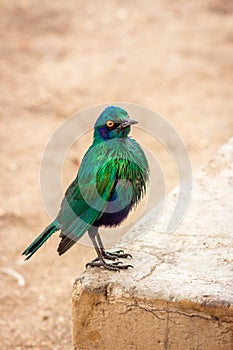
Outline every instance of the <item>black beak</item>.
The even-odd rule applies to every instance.
[[[134,124],[137,124],[138,122],[136,120],[129,118],[127,119],[126,119],[123,121],[121,123],[118,127],[118,129],[122,129]]]

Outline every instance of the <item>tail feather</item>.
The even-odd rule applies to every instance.
[[[51,235],[59,229],[58,225],[55,224],[55,222],[53,222],[47,227],[46,227],[44,231],[27,247],[22,254],[22,255],[26,255],[26,259],[24,260],[28,260],[43,244]]]
[[[76,242],[77,244],[77,240],[73,240],[67,236],[62,233],[58,236],[62,238],[59,244],[57,251],[59,254],[60,255],[64,254],[67,250],[71,248]]]

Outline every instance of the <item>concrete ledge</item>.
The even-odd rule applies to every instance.
[[[98,349],[139,349],[154,350],[158,349],[181,350],[233,350],[233,344],[233,228],[233,138],[221,148],[216,156],[205,169],[195,175],[192,201],[186,216],[177,229],[171,234],[164,232],[168,222],[177,197],[177,190],[168,196],[162,217],[157,224],[154,220],[156,208],[143,218],[128,234],[132,242],[123,247],[125,251],[132,253],[134,269],[118,273],[95,269],[89,269],[76,280],[73,290],[73,342],[75,350]],[[145,235],[140,235],[144,231]]]

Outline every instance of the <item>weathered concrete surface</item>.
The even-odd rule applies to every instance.
[[[73,289],[73,341],[75,350],[106,349],[140,349],[153,350],[157,349],[182,350],[233,350],[233,157],[233,138],[221,148],[216,156],[202,171],[195,175],[191,204],[183,221],[172,234],[165,231],[172,212],[177,195],[176,190],[167,198],[163,213],[159,222],[155,222],[155,208],[128,233],[125,241],[132,241],[122,247],[133,254],[132,263],[135,269],[116,273],[91,268],[78,278]]]

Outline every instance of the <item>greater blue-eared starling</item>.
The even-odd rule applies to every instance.
[[[139,202],[145,194],[149,176],[149,169],[147,160],[143,151],[139,144],[132,138],[128,136],[130,130],[130,126],[138,122],[133,119],[131,119],[126,111],[119,107],[109,106],[99,116],[94,126],[94,133],[93,142],[87,151],[81,163],[77,176],[67,189],[58,214],[56,218],[26,249],[23,253],[28,260],[43,244],[52,234],[59,230],[61,231],[60,236],[61,240],[57,250],[60,255],[64,253],[76,243],[82,236],[87,231],[97,253],[97,258],[90,262],[85,266],[92,267],[103,267],[109,270],[115,270],[126,269],[133,266],[124,264],[117,258],[127,258],[132,256],[121,250],[114,252],[107,252],[104,247],[98,231],[100,226],[113,227],[119,225],[128,215],[132,208],[136,207]],[[106,262],[106,260],[114,260],[110,262]]]

